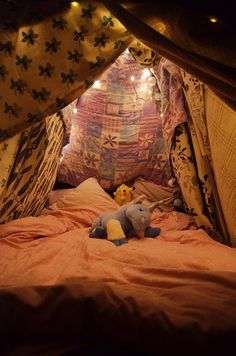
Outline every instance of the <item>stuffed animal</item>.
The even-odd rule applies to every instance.
[[[117,246],[121,245],[127,242],[127,238],[136,236],[139,238],[149,237],[156,238],[160,233],[160,227],[150,227],[151,219],[151,214],[154,209],[161,202],[156,202],[148,206],[141,203],[143,197],[140,196],[132,202],[125,205],[115,211],[105,213],[98,218],[92,225],[89,237],[105,239],[106,238],[111,241]]]
[[[168,186],[175,189],[174,195],[174,199],[173,204],[176,210],[182,212],[184,212],[184,207],[183,200],[181,198],[181,191],[176,179],[175,178],[171,178],[168,182]]]
[[[119,205],[123,205],[127,203],[131,202],[134,196],[133,195],[133,190],[136,188],[132,187],[128,187],[127,185],[123,184],[121,184],[116,190],[113,194],[114,195],[114,199]]]

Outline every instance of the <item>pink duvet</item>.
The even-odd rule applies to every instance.
[[[104,202],[95,207],[85,203],[80,208],[75,206],[57,209],[36,218],[30,217],[13,221],[0,227],[0,310],[1,314],[0,335],[32,338],[33,337],[82,338],[88,335],[104,340],[155,353],[156,348],[167,351],[175,349],[188,352],[190,348],[205,345],[211,348],[220,340],[233,341],[236,327],[236,250],[215,242],[202,230],[196,228],[190,216],[175,212],[166,213],[154,212],[152,225],[161,226],[161,235],[155,239],[148,238],[141,240],[134,238],[124,245],[117,247],[109,241],[88,238],[89,225],[106,207]],[[113,203],[108,198],[107,206],[111,208]]]

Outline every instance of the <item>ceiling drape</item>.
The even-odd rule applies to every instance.
[[[115,1],[103,0],[104,5],[108,8],[133,35],[149,47],[156,51],[161,55],[172,61],[191,74],[206,84],[232,108],[236,110],[236,34],[235,27],[231,26],[219,19],[212,19],[209,15],[191,11],[185,8],[176,6],[160,0],[152,4],[148,1],[144,3],[137,4],[130,2],[124,6]]]
[[[83,0],[78,2],[62,0],[45,2],[41,0],[33,1],[14,0],[10,1],[0,1],[0,143],[8,138],[61,109],[81,95],[106,68],[129,46],[137,40],[173,62],[206,84],[232,108],[236,109],[236,40],[235,28],[220,20],[216,23],[211,23],[207,15],[187,10],[180,6],[176,8],[173,3],[167,6],[166,1],[160,0],[152,4],[148,1],[138,3],[130,1],[121,6],[119,2],[106,0],[100,2]]]

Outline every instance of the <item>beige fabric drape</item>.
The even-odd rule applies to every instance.
[[[205,212],[209,217],[216,231],[219,231],[222,236],[224,242],[229,245],[230,241],[229,234],[226,225],[224,216],[220,202],[219,196],[212,167],[212,160],[207,128],[206,123],[206,119],[204,95],[204,90],[205,86],[200,81],[193,77],[188,73],[182,71],[184,85],[183,85],[186,103],[189,113],[188,125],[190,134],[196,163],[197,173],[202,194],[202,198],[205,206]]]
[[[192,215],[199,228],[203,228],[210,235],[215,239],[221,242],[225,242],[223,236],[219,234],[217,227],[208,209],[207,208],[200,182],[194,152],[192,145],[190,132],[187,127],[187,124],[181,124],[176,129],[176,133],[172,145],[170,155],[174,174],[178,182],[178,184],[181,190],[182,197],[185,203],[185,210],[188,214]],[[207,186],[209,187],[208,181]]]
[[[206,122],[208,130],[209,139],[212,158],[212,165],[217,188],[226,223],[230,236],[232,246],[236,247],[236,112],[231,109],[208,88],[206,88],[204,96],[205,98],[206,118]]]
[[[235,225],[233,219],[235,207],[230,194],[234,195],[235,185],[230,179],[231,184],[223,184],[222,176],[223,172],[229,172],[229,166],[233,161],[236,167],[234,156],[236,150],[232,151],[230,142],[228,146],[226,138],[233,127],[233,121],[235,118],[233,111],[224,116],[228,123],[228,117],[231,117],[229,128],[222,131],[222,127],[218,126],[214,124],[214,117],[218,115],[219,120],[223,118],[223,112],[226,114],[228,107],[211,91],[198,80],[182,70],[184,92],[186,100],[186,108],[188,115],[188,121],[185,125],[181,125],[177,127],[171,150],[171,162],[185,201],[187,205],[187,211],[193,215],[198,226],[203,228],[214,238],[228,245],[232,245],[234,233],[233,225]],[[217,156],[216,155],[219,146],[222,152],[222,158],[224,165],[219,170],[219,150]],[[224,196],[228,196],[229,201],[231,201],[230,212],[227,204],[222,205],[222,198],[224,202]],[[224,158],[230,153],[231,160],[229,161]],[[234,169],[230,170],[231,179],[234,175]],[[224,139],[219,141],[218,136]],[[223,149],[222,144],[226,147]]]

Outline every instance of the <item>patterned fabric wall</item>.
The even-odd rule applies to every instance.
[[[20,134],[3,143],[0,147],[0,157],[1,167],[3,167],[2,162],[7,162],[7,166],[5,170],[0,170],[0,180],[1,184],[0,197],[0,224],[14,219],[30,215],[38,215],[44,207],[49,193],[54,185],[58,168],[65,128],[60,116],[52,115],[41,123],[37,123]]]
[[[204,207],[204,213],[208,216],[216,231],[219,231],[222,236],[223,241],[228,244],[230,243],[227,229],[217,189],[211,162],[212,162],[210,145],[209,143],[207,126],[206,122],[207,116],[205,111],[204,94],[204,85],[197,79],[186,72],[182,71],[184,86],[184,91],[188,109],[189,109],[189,116],[188,125],[193,147],[194,155],[195,155],[198,178],[201,190]]]
[[[213,169],[218,192],[226,223],[230,236],[232,246],[236,248],[236,112],[234,111],[215,95],[208,87],[205,92],[206,121],[209,134],[209,138],[212,160]]]
[[[120,23],[100,2],[82,0],[75,4],[66,4],[64,0],[58,0],[53,11],[55,15],[49,15],[41,22],[41,13],[45,9],[41,3],[41,11],[36,7],[40,5],[36,2],[34,11],[25,4],[24,12],[17,8],[17,4],[9,2],[0,3],[0,13],[5,15],[4,19],[0,18],[0,84],[1,88],[0,103],[0,143],[36,122],[42,120],[47,116],[56,112],[70,103],[83,93],[93,83],[94,79],[104,71],[124,50],[135,39]],[[50,3],[49,0],[45,11],[49,11]]]
[[[171,149],[171,161],[174,173],[182,193],[182,196],[186,204],[185,208],[186,212],[193,216],[197,225],[207,231],[215,239],[219,240],[222,238],[216,234],[216,230],[211,218],[210,213],[207,208],[199,180],[196,162],[190,134],[186,124],[182,124],[177,127]]]
[[[70,142],[63,150],[63,159],[59,169],[58,180],[75,186],[90,176],[96,176],[103,188],[111,188],[123,182],[138,176],[142,176],[159,184],[165,185],[170,176],[169,157],[169,147],[163,139],[162,124],[160,113],[160,102],[149,98],[157,88],[150,85],[148,77],[149,73],[134,60],[131,55],[124,53],[115,62],[103,75],[100,79],[101,87],[98,89],[94,86],[81,96],[77,105],[77,113],[72,115],[72,132]],[[131,80],[132,74],[136,80]]]
[[[227,244],[230,244],[228,232],[225,223],[211,163],[212,162],[211,151],[208,136],[207,124],[206,123],[208,116],[205,111],[204,98],[204,85],[200,81],[182,70],[184,90],[188,112],[188,122],[177,127],[171,150],[171,160],[174,172],[177,179],[187,206],[185,210],[193,216],[198,226],[204,229],[215,239]]]
[[[163,135],[167,142],[170,142],[173,137],[175,133],[175,129],[178,125],[187,121],[188,120],[184,104],[183,81],[180,68],[175,64],[163,57],[160,61],[159,65],[154,66],[153,71],[157,79],[161,94],[161,111],[163,130]]]

